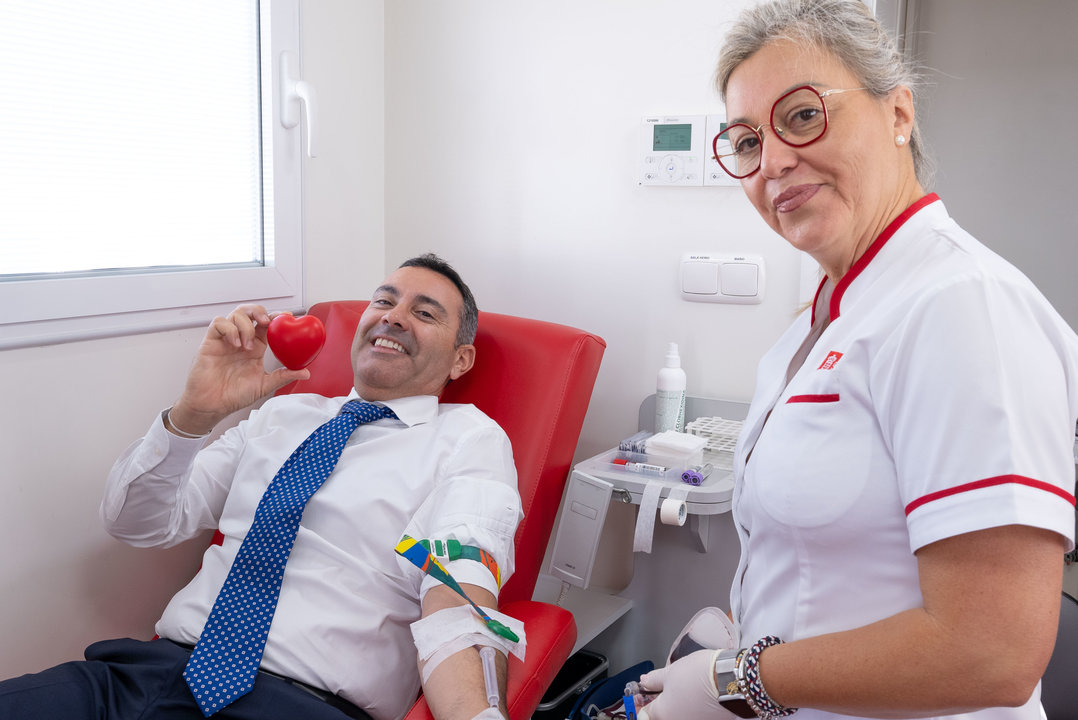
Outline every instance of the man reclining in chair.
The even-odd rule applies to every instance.
[[[170,601],[156,627],[160,641],[113,640],[91,645],[83,660],[0,683],[0,718],[47,718],[185,718],[331,720],[354,717],[394,720],[403,716],[417,697],[422,669],[425,698],[438,720],[502,717],[488,705],[478,650],[473,644],[454,652],[475,628],[477,616],[452,589],[431,579],[393,552],[401,537],[455,541],[483,552],[486,562],[458,558],[447,567],[476,604],[495,609],[498,584],[512,573],[513,537],[521,514],[510,442],[501,428],[471,405],[440,405],[437,398],[445,385],[473,367],[478,310],[470,291],[450,265],[430,254],[404,262],[377,290],[359,322],[351,350],[355,389],[347,398],[297,394],[274,397],[204,450],[204,437],[227,416],[310,374],[306,369],[263,371],[268,313],[261,306],[245,305],[212,323],[196,355],[182,395],[117,462],[108,479],[101,512],[110,533],[136,546],[171,546],[212,527],[222,531],[224,543],[208,549],[198,575]],[[328,455],[345,443],[335,468],[332,458],[285,462],[313,431],[331,421],[321,440],[311,440],[308,449]],[[429,630],[427,661],[418,663],[410,625],[440,612]],[[294,538],[276,512],[302,521]],[[245,658],[253,684],[228,677],[242,673]],[[503,699],[505,656],[496,655]],[[319,488],[319,467],[332,472]]]

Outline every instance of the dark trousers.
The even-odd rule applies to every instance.
[[[205,720],[182,676],[189,654],[187,650],[167,640],[143,641],[120,639],[97,643],[87,648],[84,661],[66,663],[36,674],[30,674],[0,682],[0,719],[12,720]],[[362,712],[350,705],[348,713],[287,680],[259,673],[252,691],[214,715],[214,720],[345,720]]]

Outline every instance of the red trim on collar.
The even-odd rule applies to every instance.
[[[829,303],[830,317],[832,322],[840,317],[840,301],[846,290],[852,282],[865,268],[893,235],[908,219],[925,206],[940,199],[936,193],[929,193],[911,205],[891,222],[841,279],[836,286]]]
[[[811,308],[810,327],[814,327],[816,322],[816,310],[818,303],[819,297],[828,279],[826,274],[821,280],[814,295]]]

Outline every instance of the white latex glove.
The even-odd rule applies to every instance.
[[[662,691],[654,700],[637,711],[638,720],[712,720],[718,718],[737,718],[734,714],[722,707],[718,702],[719,694],[715,682],[714,666],[717,650],[704,649],[694,652],[663,668],[657,669],[642,676],[639,682],[642,688],[651,691]]]

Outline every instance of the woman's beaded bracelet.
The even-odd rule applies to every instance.
[[[765,636],[738,654],[735,664],[735,675],[739,690],[752,710],[763,720],[773,720],[791,715],[798,709],[784,707],[773,701],[768,695],[763,686],[759,670],[759,659],[763,650],[783,642],[775,636]]]

